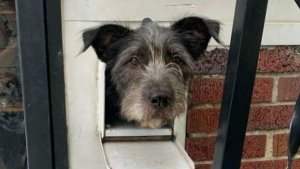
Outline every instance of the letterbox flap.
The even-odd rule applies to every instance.
[[[107,160],[107,165],[112,169],[158,169],[194,169],[194,163],[189,157],[186,152],[180,144],[178,144],[174,141],[129,141],[127,142],[107,142],[103,143],[104,152]]]

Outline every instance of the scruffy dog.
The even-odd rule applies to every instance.
[[[220,24],[216,21],[197,17],[186,17],[174,23],[169,27],[163,27],[158,25],[148,18],[144,19],[141,26],[135,30],[118,25],[110,24],[97,28],[86,30],[83,34],[84,47],[83,52],[90,46],[93,47],[99,59],[106,63],[106,81],[105,102],[106,122],[111,123],[120,117],[128,121],[134,121],[138,123],[143,127],[157,128],[172,120],[186,111],[188,96],[187,91],[189,82],[193,74],[193,61],[199,57],[206,49],[212,36],[218,42],[220,42],[218,37],[220,28]]]

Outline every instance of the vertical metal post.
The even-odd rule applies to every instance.
[[[268,0],[237,0],[234,19],[229,55],[222,101],[220,120],[219,122],[217,140],[214,154],[213,169],[239,169],[240,165],[247,124],[253,89],[259,52],[264,24]]]
[[[53,169],[51,137],[50,112],[49,87],[47,64],[47,46],[45,31],[44,5],[43,1],[29,0],[16,0],[18,34],[19,54],[21,67],[23,99],[24,101],[25,125],[26,143],[28,167],[30,169]]]
[[[55,169],[68,169],[68,156],[67,135],[65,99],[65,94],[64,71],[64,66],[62,46],[62,34],[61,11],[61,0],[45,0],[46,28],[47,51],[48,59],[49,79],[51,110],[51,116],[53,151]]]
[[[299,8],[300,8],[300,0],[295,0],[295,1]]]
[[[294,107],[294,110],[292,118],[290,124],[290,131],[288,145],[288,169],[291,169],[292,167],[293,160],[294,160],[299,148],[300,142],[300,95],[299,93],[297,101]]]
[[[28,162],[28,168],[33,169],[68,169],[67,134],[65,104],[65,96],[64,71],[62,45],[61,4],[60,0],[45,0],[41,1],[29,0],[24,1],[16,0],[17,11],[19,50],[19,55],[21,63],[22,84],[24,97],[25,121],[26,138]]]
[[[299,93],[297,101],[294,108],[293,116],[290,123],[290,131],[289,138],[288,159],[287,168],[290,169],[292,168],[292,164],[298,151],[300,143],[300,105],[300,95]],[[300,0],[295,0],[295,1],[299,8],[300,8]]]

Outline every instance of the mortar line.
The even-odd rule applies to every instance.
[[[266,161],[281,160],[287,160],[287,156],[281,156],[279,157],[264,157],[250,158],[246,158],[248,159],[244,158],[243,157],[242,162],[262,162]],[[208,164],[212,164],[212,161],[205,160],[207,161],[194,161],[195,165]],[[300,157],[300,155],[296,155],[296,157],[294,158],[299,159]]]
[[[266,142],[265,153],[265,157],[263,158],[268,158],[273,157],[273,133],[266,133]]]
[[[272,103],[277,103],[278,101],[277,102],[278,93],[278,89],[279,77],[274,77],[274,82],[273,80],[274,85],[273,83],[272,99]]]
[[[257,78],[270,78],[279,77],[277,78],[282,77],[299,77],[300,75],[300,73],[298,72],[258,72],[256,75]],[[196,74],[192,77],[196,78],[200,78],[207,79],[212,78],[225,79],[225,74]]]
[[[292,105],[294,106],[296,102],[297,101],[287,101],[283,102],[269,103],[252,103],[251,105],[251,109],[252,107],[267,106],[277,106]],[[208,103],[204,104],[197,104],[191,105],[189,109],[196,109],[197,111],[197,109],[214,108],[221,108],[221,103]]]
[[[246,136],[264,135],[271,134],[287,134],[289,132],[288,128],[283,129],[267,130],[261,130],[247,131]],[[207,133],[203,132],[201,133],[188,133],[188,138],[201,138],[215,136],[217,135],[217,132],[211,132]]]

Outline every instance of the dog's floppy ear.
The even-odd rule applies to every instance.
[[[84,48],[83,48],[82,52],[84,52],[91,46],[92,46],[97,54],[99,59],[103,61],[103,56],[105,53],[109,48],[109,47],[122,38],[123,38],[128,35],[131,31],[130,29],[119,25],[109,24],[97,28],[85,30],[82,35],[83,40],[84,44]]]
[[[221,43],[219,37],[220,27],[220,23],[214,20],[210,20],[197,17],[188,17],[180,20],[174,23],[171,28],[176,32],[179,33],[179,38],[182,40],[183,44],[190,53],[194,59],[197,59],[206,49],[211,38],[212,37],[219,43]]]

